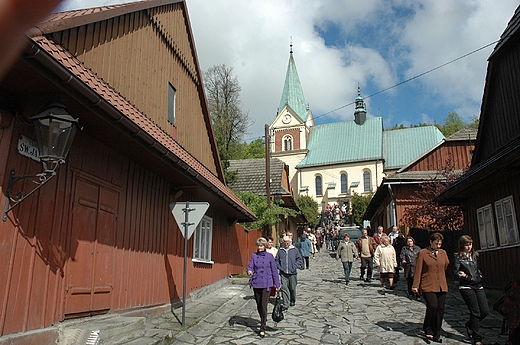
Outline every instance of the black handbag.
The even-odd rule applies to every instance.
[[[276,296],[275,303],[272,313],[272,317],[273,321],[277,323],[282,321],[284,319],[283,310],[283,300],[280,296],[280,291],[278,291]]]

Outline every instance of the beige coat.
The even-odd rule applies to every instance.
[[[397,266],[397,262],[395,250],[392,245],[386,245],[380,244],[376,249],[374,255],[374,265],[379,267],[380,273],[394,273]]]

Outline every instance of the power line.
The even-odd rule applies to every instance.
[[[436,67],[419,74],[415,76],[400,82],[394,85],[381,90],[374,93],[363,98],[366,99],[385,92],[392,89],[423,76],[439,69],[455,62],[473,54],[490,46],[499,42],[502,39],[499,39],[463,55],[459,57],[442,64]],[[327,112],[318,116],[314,117],[314,119],[319,118],[326,115],[344,108],[351,105],[355,104],[355,102],[351,102],[347,104],[333,110]]]
[[[436,67],[419,74],[415,76],[400,82],[394,85],[378,91],[363,98],[367,99],[390,90],[397,87],[437,70],[464,58],[482,50],[490,46],[499,42],[499,41],[507,39],[509,36],[499,39],[483,46],[461,56],[451,60]],[[349,103],[317,116],[313,117],[316,119],[337,111],[349,106],[355,104],[355,101]],[[254,139],[262,138],[264,136],[260,136],[255,138]],[[254,138],[250,138],[248,139],[252,139]]]

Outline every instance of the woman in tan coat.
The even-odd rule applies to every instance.
[[[385,279],[388,279],[389,285],[389,289],[394,289],[394,272],[397,267],[397,263],[396,254],[394,247],[390,243],[390,238],[387,236],[383,236],[381,239],[381,243],[376,249],[374,255],[374,265],[379,268],[380,273],[380,277],[381,287],[384,287],[384,283]]]
[[[416,267],[412,289],[414,293],[421,292],[426,303],[426,312],[423,327],[427,339],[437,342],[443,342],[440,338],[443,315],[448,286],[445,272],[449,264],[449,260],[447,254],[441,247],[444,236],[440,233],[433,233],[430,238],[430,246],[424,249],[420,250],[417,256]]]

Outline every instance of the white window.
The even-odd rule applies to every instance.
[[[194,232],[194,249],[193,260],[205,262],[209,263],[213,263],[211,260],[212,236],[212,218],[204,216],[197,227]]]
[[[175,113],[176,99],[176,90],[169,82],[168,84],[168,120],[171,124],[176,125]]]
[[[492,220],[491,207],[490,203],[485,206],[477,209],[477,216],[479,236],[481,249],[484,249],[496,247],[496,242],[494,228]]]
[[[503,199],[499,200],[495,202],[495,209],[497,224],[499,240],[501,246],[505,246],[518,243],[519,239],[513,200],[512,195]]]

